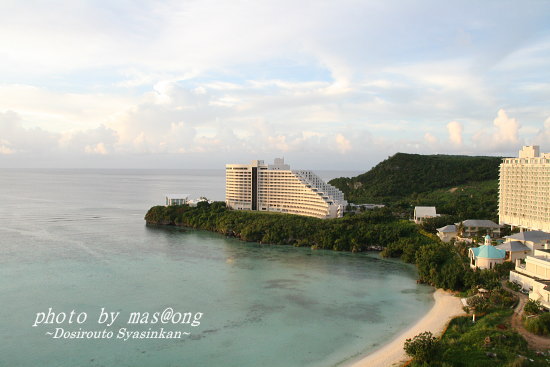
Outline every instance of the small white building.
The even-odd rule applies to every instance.
[[[189,194],[166,194],[165,201],[165,206],[181,205],[188,204],[189,200]]]
[[[414,209],[414,222],[418,224],[421,223],[425,219],[438,217],[441,215],[436,213],[436,208],[434,207],[420,206],[416,206]]]
[[[448,225],[437,229],[437,234],[440,239],[444,242],[448,243],[449,242],[454,238],[458,238],[458,230],[456,225],[452,224],[453,225]]]

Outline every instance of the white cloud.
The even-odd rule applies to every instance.
[[[376,148],[384,157],[403,149],[432,153],[462,151],[496,153],[508,148],[513,153],[525,138],[545,142],[549,128],[541,130],[539,122],[548,117],[546,85],[549,43],[547,20],[548,4],[536,3],[528,7],[510,3],[488,3],[469,5],[422,0],[411,3],[344,0],[340,2],[303,2],[258,0],[253,2],[211,0],[147,2],[76,2],[57,7],[47,3],[10,2],[0,14],[0,101],[0,111],[13,111],[17,116],[14,124],[0,123],[0,152],[13,161],[25,152],[58,152],[65,155],[85,154],[89,159],[121,155],[134,156],[202,153],[207,159],[224,159],[228,156],[283,152],[310,155],[320,159],[338,158],[336,165],[353,163],[348,157],[362,155],[368,160]],[[492,113],[503,106],[514,118],[502,111],[491,126]],[[443,144],[447,133],[452,144]]]
[[[463,129],[462,124],[456,121],[452,121],[447,124],[448,133],[449,135],[449,139],[452,144],[456,146],[461,146],[463,140],[462,135]]]
[[[339,133],[335,136],[335,140],[337,147],[338,151],[343,154],[344,154],[352,150],[352,145],[350,141],[345,137],[341,134]]]
[[[494,136],[494,140],[499,144],[503,144],[518,145],[520,142],[518,133],[520,125],[515,118],[510,118],[504,109],[500,109],[498,112],[497,117],[494,119],[493,124],[496,129]]]
[[[108,151],[104,143],[98,143],[94,145],[89,145],[85,146],[84,151],[87,153],[92,154],[107,155],[108,153]]]
[[[428,132],[426,132],[424,136],[424,139],[430,144],[436,144],[438,141],[436,137],[430,133]]]
[[[43,130],[39,128],[23,128],[21,117],[16,113],[12,111],[5,112],[0,112],[0,135],[4,154],[9,154],[14,156],[18,153],[24,153],[41,154],[55,150],[57,147],[57,135]]]
[[[59,139],[59,143],[60,149],[70,152],[74,152],[92,154],[106,155],[115,151],[115,145],[119,140],[117,132],[103,125],[101,125],[94,129],[74,131],[63,134]]]
[[[492,126],[487,128],[482,128],[476,132],[472,137],[475,149],[485,152],[491,152],[497,154],[516,154],[525,140],[519,137],[520,123],[514,118],[509,117],[507,113],[504,109],[498,109],[497,116],[493,121]]]
[[[549,152],[550,150],[550,117],[549,117],[545,120],[544,124],[544,128],[539,130],[539,131],[533,140],[533,144],[540,145],[541,149],[541,151],[545,152]]]
[[[10,143],[4,140],[0,140],[0,154],[7,155],[13,154],[15,151],[9,147]]]

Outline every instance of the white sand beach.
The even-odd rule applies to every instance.
[[[436,336],[440,336],[443,331],[450,320],[456,316],[464,314],[462,303],[460,299],[440,289],[434,291],[435,304],[426,315],[415,324],[386,345],[361,359],[350,364],[350,367],[383,367],[400,366],[409,359],[405,353],[403,347],[406,339],[411,338],[425,331],[430,331]]]

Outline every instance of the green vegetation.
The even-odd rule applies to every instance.
[[[542,311],[542,305],[540,301],[536,300],[529,299],[526,303],[524,307],[524,312],[530,315],[537,315],[541,313]]]
[[[477,181],[451,188],[440,189],[429,192],[421,193],[416,196],[409,197],[407,201],[412,206],[436,206],[438,212],[447,214],[464,219],[489,219],[498,222],[498,179],[483,181]],[[448,222],[444,224],[455,223],[453,222]]]
[[[438,155],[424,155],[397,153],[365,173],[352,178],[337,178],[328,182],[343,191],[348,201],[358,203],[383,203],[391,207],[395,210],[399,208],[406,211],[409,216],[413,206],[420,205],[436,206],[439,212],[466,218],[475,218],[496,219],[497,215],[498,179],[501,157],[481,157]]]
[[[507,281],[506,284],[507,287],[514,291],[519,292],[521,291],[522,287],[521,285],[516,282],[513,282]]]
[[[224,202],[215,202],[211,204],[202,201],[197,207],[183,206],[173,206],[169,207],[157,206],[150,209],[145,217],[148,224],[169,224],[213,231],[244,240],[270,244],[286,245],[343,251],[361,252],[377,246],[385,247],[394,242],[407,239],[411,241],[420,243],[426,241],[425,236],[421,234],[417,226],[410,222],[396,219],[388,209],[381,209],[335,219],[322,219],[286,214],[237,211],[227,209]]]
[[[476,322],[472,322],[471,316],[459,317],[452,320],[441,339],[432,341],[434,353],[429,362],[429,366],[453,366],[457,367],[476,366],[521,366],[525,365],[534,366],[546,366],[548,357],[529,351],[526,342],[518,333],[511,329],[510,318],[513,312],[512,307],[517,303],[517,297],[497,286],[486,296],[474,296],[468,300],[470,306],[475,306]],[[411,366],[425,366],[425,362],[408,352],[405,343],[405,351],[414,358]],[[526,358],[532,359],[533,362],[526,360]]]
[[[414,361],[421,363],[426,363],[432,361],[438,356],[439,350],[440,345],[437,339],[433,335],[430,331],[419,334],[411,339],[407,339],[404,345],[404,349],[408,356],[413,357]]]
[[[529,366],[545,366],[546,362],[543,357],[538,356],[528,351],[526,341],[517,333],[510,329],[509,320],[513,310],[504,308],[488,314],[477,319],[476,323],[472,323],[470,316],[456,318],[451,321],[447,330],[440,341],[442,353],[437,363],[431,365],[440,366],[445,363],[454,367],[469,366],[514,366],[519,355],[527,356],[535,360]]]
[[[456,245],[443,243],[434,235],[420,229],[421,236],[412,239],[402,238],[397,241],[389,243],[380,254],[385,257],[398,257],[406,262],[415,263],[417,267],[420,281],[440,288],[458,291],[472,291],[478,286],[488,289],[492,289],[499,286],[502,278],[507,277],[514,264],[510,262],[496,265],[493,270],[470,269],[467,254],[468,246],[461,244]]]
[[[525,328],[531,332],[538,335],[550,335],[550,313],[544,311],[540,301],[529,299],[524,307],[524,312],[525,314],[523,320]]]
[[[535,334],[539,335],[543,335],[545,336],[550,335],[550,313],[546,312],[539,315],[535,315],[525,318],[524,324],[526,329]]]

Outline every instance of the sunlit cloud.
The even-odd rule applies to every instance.
[[[462,135],[463,129],[462,125],[458,122],[456,121],[452,121],[447,124],[447,127],[449,135],[449,139],[452,144],[458,146],[462,145]]]
[[[318,4],[260,0],[253,2],[202,0],[191,2],[172,1],[123,3],[73,3],[58,7],[43,3],[11,2],[0,15],[0,165],[17,166],[34,165],[36,156],[54,166],[77,166],[83,156],[87,163],[122,165],[118,158],[137,166],[149,156],[154,164],[193,163],[216,166],[225,160],[252,159],[285,154],[300,161],[352,168],[359,160],[369,166],[399,150],[414,153],[514,154],[525,141],[546,145],[550,129],[548,119],[550,40],[547,18],[550,4],[489,3],[477,4],[451,4],[428,0],[407,4],[400,1],[347,1]]]

